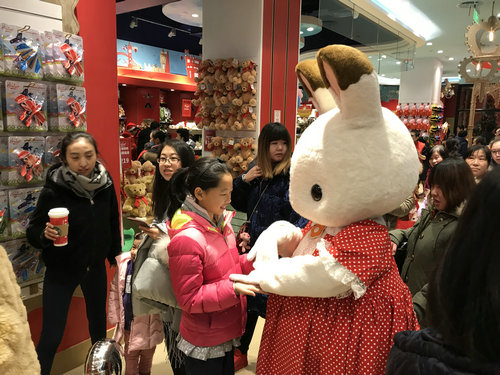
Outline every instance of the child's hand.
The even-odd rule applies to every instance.
[[[242,282],[234,282],[233,284],[233,288],[237,296],[238,295],[246,295],[255,296],[255,293],[264,293],[260,288],[258,285],[241,283]]]
[[[155,240],[161,238],[163,233],[156,227],[155,226],[151,227],[148,227],[144,225],[139,224],[139,229],[143,232],[147,234],[147,235]]]

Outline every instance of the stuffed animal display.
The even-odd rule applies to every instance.
[[[196,79],[197,87],[192,103],[199,108],[195,115],[195,121],[198,127],[220,130],[255,130],[256,124],[256,90],[254,86],[256,79],[256,64],[250,60],[239,61],[233,58],[226,59],[203,60]]]
[[[151,204],[151,200],[146,195],[147,193],[145,184],[141,182],[138,183],[125,185],[124,190],[127,196],[122,208],[124,213],[130,214],[130,216],[137,217],[146,217],[150,211]]]
[[[217,157],[228,163],[233,173],[233,177],[237,177],[240,173],[244,172],[248,169],[248,165],[254,160],[256,147],[254,143],[254,138],[250,137],[243,137],[239,139],[239,143],[234,137],[226,137],[216,136],[211,138],[210,142],[208,144],[208,150],[212,151],[211,157]]]
[[[261,289],[270,294],[267,307],[266,319],[257,364],[257,374],[385,374],[386,361],[395,332],[420,328],[413,310],[412,296],[400,277],[392,255],[390,238],[381,216],[395,208],[412,192],[418,178],[419,162],[411,137],[403,124],[392,112],[381,107],[377,73],[364,53],[348,46],[332,45],[318,51],[316,60],[301,62],[296,70],[299,79],[321,114],[303,133],[291,158],[290,199],[293,210],[310,221],[303,231],[284,221],[274,223],[260,235],[249,255],[250,260],[255,257],[254,270],[249,276],[231,275],[231,279],[260,285]]]

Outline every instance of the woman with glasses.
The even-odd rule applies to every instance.
[[[490,148],[492,157],[492,161],[491,166],[495,167],[499,165],[500,165],[500,136],[499,136],[495,138],[494,138],[490,144]]]
[[[132,304],[134,316],[149,315],[161,313],[164,325],[165,343],[174,375],[185,374],[184,365],[184,355],[176,347],[176,339],[179,329],[181,310],[175,307],[175,296],[167,291],[159,280],[166,275],[170,279],[167,269],[164,264],[165,260],[161,257],[165,254],[166,245],[169,240],[167,232],[167,210],[171,201],[169,190],[170,180],[177,170],[191,166],[195,160],[194,152],[183,140],[173,139],[164,142],[158,154],[152,195],[154,222],[150,227],[139,225],[139,229],[147,235],[139,247],[135,261],[132,279]],[[143,286],[145,281],[148,286]],[[141,276],[146,274],[146,278]]]

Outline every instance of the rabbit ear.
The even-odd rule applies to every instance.
[[[296,73],[298,78],[309,97],[311,98],[316,109],[322,114],[337,106],[333,98],[322,79],[320,71],[315,60],[311,59],[299,63],[296,67]]]
[[[335,95],[339,96],[341,91],[346,90],[350,85],[358,82],[363,75],[371,73],[374,69],[371,63],[364,53],[354,48],[342,45],[330,45],[319,50],[316,56],[321,75],[323,79],[332,89]]]

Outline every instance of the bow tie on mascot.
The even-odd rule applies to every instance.
[[[261,289],[270,294],[265,324],[257,365],[257,374],[384,374],[387,356],[393,343],[393,335],[399,331],[420,329],[413,309],[412,296],[400,277],[392,255],[390,238],[381,216],[399,206],[413,190],[418,178],[419,162],[411,137],[402,122],[390,111],[381,107],[377,73],[364,54],[353,48],[340,45],[331,45],[317,52],[317,60],[301,62],[296,69],[299,80],[322,114],[302,135],[295,149],[291,163],[290,198],[293,209],[311,222],[302,230],[285,221],[275,222],[260,236],[249,255],[250,259],[255,258],[254,271],[248,275],[231,275],[231,279],[260,285]]]

